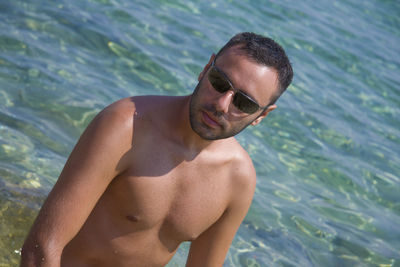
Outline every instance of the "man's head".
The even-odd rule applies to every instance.
[[[219,51],[216,56],[216,59],[229,49],[235,46],[247,57],[251,60],[253,60],[257,63],[270,67],[276,70],[278,74],[279,86],[277,93],[271,100],[270,104],[274,104],[281,94],[285,91],[292,81],[293,75],[292,67],[284,50],[280,45],[270,38],[249,32],[244,32],[236,35],[229,40]]]
[[[208,63],[199,76],[199,82],[191,98],[190,109],[190,122],[193,130],[204,139],[212,140],[230,137],[238,133],[251,124],[256,125],[271,111],[276,108],[275,102],[286,89],[292,80],[293,73],[288,59],[283,49],[271,39],[251,33],[242,33],[233,37],[216,55],[212,55]]]

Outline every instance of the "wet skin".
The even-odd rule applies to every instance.
[[[250,205],[254,193],[256,178],[254,167],[248,155],[230,134],[235,133],[250,124],[257,124],[272,110],[276,107],[250,115],[237,112],[230,102],[233,93],[220,94],[213,89],[205,77],[212,57],[199,77],[199,84],[194,95],[178,97],[156,96],[145,96],[122,99],[103,110],[86,129],[70,156],[57,182],[41,210],[23,247],[21,266],[165,266],[183,241],[192,241],[186,266],[221,266],[234,236]],[[239,54],[229,51],[216,61],[235,84],[263,105],[267,104],[270,96],[274,93],[276,76],[275,72],[248,60]],[[247,76],[247,82],[242,81]]]

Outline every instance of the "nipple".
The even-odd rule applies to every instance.
[[[137,216],[133,215],[127,215],[126,218],[127,219],[130,221],[134,222],[138,222],[139,218]]]

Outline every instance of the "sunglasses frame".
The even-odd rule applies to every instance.
[[[235,89],[231,82],[225,73],[221,70],[215,65],[216,58],[215,57],[211,64],[210,69],[207,75],[207,77],[211,85],[214,89],[215,90],[220,93],[225,93],[231,89],[234,93],[232,103],[236,108],[242,112],[250,115],[253,114],[259,110],[262,109],[264,110],[270,106],[271,105],[268,105],[264,107],[260,107],[260,105],[253,99],[249,96],[239,90]],[[221,76],[222,79],[229,84],[230,89],[223,91],[224,90],[221,91],[215,88],[213,84],[210,80],[210,72],[212,68],[216,70]],[[257,109],[253,111],[249,111],[247,112],[243,110],[237,105],[235,103],[235,98],[237,94],[241,95],[247,99],[257,107]]]

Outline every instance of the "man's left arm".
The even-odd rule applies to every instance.
[[[222,266],[229,248],[233,239],[251,204],[254,193],[256,182],[256,173],[250,159],[246,167],[239,170],[237,168],[232,176],[234,184],[233,187],[231,200],[223,215],[211,226],[196,239],[197,240],[192,241],[186,265],[186,267],[213,267]]]

